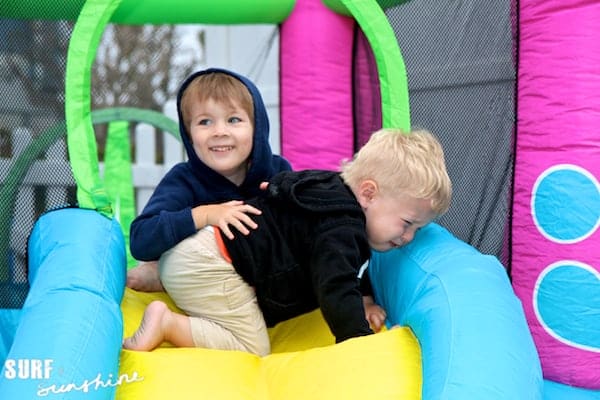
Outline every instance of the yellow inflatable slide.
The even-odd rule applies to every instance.
[[[397,328],[374,335],[352,339],[337,345],[320,313],[317,309],[312,312],[279,324],[269,330],[273,353],[263,358],[245,352],[192,348],[175,348],[166,343],[152,352],[122,351],[119,373],[122,384],[117,387],[116,399],[129,400],[176,399],[180,400],[193,399],[228,400],[232,399],[259,400],[381,399],[421,399],[421,362],[418,344],[414,336],[408,328]],[[122,305],[124,320],[124,337],[130,336],[140,323],[145,306],[155,299],[164,300],[174,310],[178,310],[165,293],[143,293],[126,289]]]

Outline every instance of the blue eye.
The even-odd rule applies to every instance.
[[[229,120],[230,123],[238,123],[242,121],[241,118],[237,117],[230,117]]]
[[[198,125],[209,125],[211,124],[211,120],[209,119],[200,119],[202,120],[198,121]]]

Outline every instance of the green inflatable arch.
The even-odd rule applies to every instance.
[[[109,17],[110,22],[122,24],[177,24],[194,23],[217,24],[271,23],[276,24],[281,22],[292,12],[295,0],[163,0],[122,0],[117,3],[113,13]],[[3,0],[0,9],[0,15],[10,18],[20,19],[69,20],[73,21],[77,20],[83,7],[91,1],[79,0],[64,0],[59,2],[50,0]]]

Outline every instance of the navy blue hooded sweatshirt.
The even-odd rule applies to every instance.
[[[177,164],[162,178],[142,212],[132,223],[130,231],[130,249],[134,258],[144,261],[158,260],[163,253],[197,231],[193,221],[191,209],[199,205],[214,204],[234,200],[243,200],[260,194],[260,183],[268,180],[277,172],[292,170],[289,162],[280,156],[272,154],[269,142],[269,123],[267,113],[261,96],[255,85],[249,79],[228,70],[212,68],[194,73],[185,80],[178,92],[177,105],[180,135],[188,156],[188,161]],[[252,96],[254,108],[254,127],[253,146],[250,156],[250,166],[244,181],[239,187],[206,165],[197,157],[183,120],[181,106],[182,94],[191,82],[200,75],[215,72],[221,72],[232,76],[244,84]]]

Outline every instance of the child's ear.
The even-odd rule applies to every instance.
[[[358,194],[357,198],[362,207],[363,208],[367,208],[371,203],[373,199],[377,196],[378,192],[378,187],[376,182],[370,179],[367,179],[360,182],[357,193]]]

